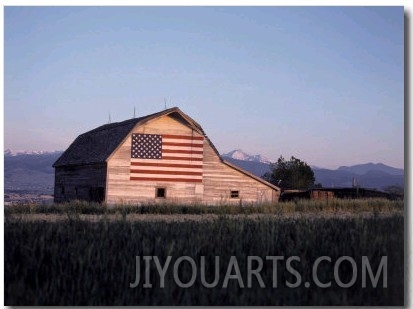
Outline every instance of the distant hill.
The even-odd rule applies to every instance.
[[[20,191],[46,193],[52,193],[54,184],[54,169],[52,165],[62,153],[62,151],[50,152],[28,153],[29,152],[15,153],[9,150],[6,150],[4,156],[4,180],[5,192],[16,191]]]
[[[404,175],[404,170],[402,169],[392,167],[385,165],[381,163],[373,164],[375,163],[368,163],[366,164],[362,164],[351,166],[342,166],[337,169],[340,171],[346,171],[357,175],[361,175],[365,174],[369,172],[374,172],[378,171],[386,173],[392,175]]]
[[[388,186],[395,185],[404,187],[404,170],[388,166],[381,163],[368,163],[351,166],[342,166],[335,170],[320,168],[316,167],[312,167],[316,179],[316,183],[321,183],[323,187],[352,187],[353,176],[355,178],[358,185],[362,187],[368,188],[383,189]],[[265,173],[270,171],[270,164],[252,160],[245,161],[232,158],[225,153],[222,158],[262,178]]]
[[[352,187],[353,176],[360,187],[368,188],[383,189],[386,187],[393,185],[404,187],[404,175],[393,175],[383,171],[379,170],[368,170],[364,175],[361,171],[357,173],[348,171],[349,170],[343,170],[339,168],[335,170],[323,169],[313,169],[316,179],[316,183],[321,183],[323,187]]]

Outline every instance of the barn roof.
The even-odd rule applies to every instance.
[[[143,123],[158,117],[174,113],[178,113],[194,127],[200,133],[205,135],[199,124],[179,110],[179,108],[175,107],[166,110],[142,117],[136,118],[114,123],[106,124],[78,136],[65,152],[60,157],[53,165],[53,167],[76,165],[104,163],[127,135],[138,123]]]

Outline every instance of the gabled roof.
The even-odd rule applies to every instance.
[[[106,124],[78,136],[69,147],[53,165],[55,167],[75,165],[94,164],[105,163],[107,159],[119,145],[133,128],[139,123],[143,123],[156,118],[173,113],[177,113],[194,127],[200,134],[205,135],[201,127],[192,119],[186,115],[178,108],[174,107],[166,110],[142,117],[136,118],[114,123]]]

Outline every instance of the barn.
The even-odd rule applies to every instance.
[[[132,204],[166,202],[189,204],[198,203],[213,205],[240,203],[253,203],[278,202],[280,193],[279,188],[222,159],[217,150],[199,124],[178,108],[174,107],[149,115],[120,122],[106,124],[78,136],[69,147],[54,164],[55,172],[54,202],[63,202],[73,200],[82,200],[112,204]]]

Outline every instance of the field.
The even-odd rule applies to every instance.
[[[349,201],[337,200],[329,203],[304,201],[262,206],[225,206],[220,207],[163,205],[105,207],[79,203],[46,206],[26,205],[5,208],[5,305],[348,305],[404,305],[404,221],[402,201],[369,200]],[[369,274],[363,288],[363,256],[367,257],[373,274],[379,274],[382,256],[387,256],[387,269],[383,268],[374,288]],[[249,256],[259,257],[263,260],[261,272],[263,287],[256,276],[248,276]],[[185,283],[191,282],[194,271],[187,259],[176,268],[180,282],[173,276],[177,260],[184,255],[195,262],[197,271],[193,284],[186,288],[179,286],[179,282]],[[209,284],[215,278],[216,256],[219,260],[217,285],[211,288],[205,287],[202,281],[201,257],[205,257],[204,277]],[[313,273],[315,261],[322,256],[329,257],[331,262],[324,261],[318,265],[317,278],[321,283],[332,282],[329,287],[318,287]],[[171,259],[161,288],[161,277],[154,262],[155,256],[159,258],[160,265],[164,265],[169,255]],[[136,256],[140,257],[141,278],[136,287],[130,287],[136,276]],[[275,277],[273,264],[266,257],[281,256]],[[236,268],[230,268],[234,256],[241,273],[236,277]],[[145,256],[151,256],[150,271],[146,272]],[[349,257],[337,267],[339,283],[336,279],[335,269],[341,257]],[[295,258],[290,264],[296,273],[287,268],[286,259]],[[340,283],[350,283],[354,277],[354,283],[345,288]],[[257,260],[252,260],[253,270],[258,267]],[[356,267],[352,266],[349,258],[353,259]],[[145,286],[149,281],[153,287]],[[291,282],[298,286],[290,287]]]

